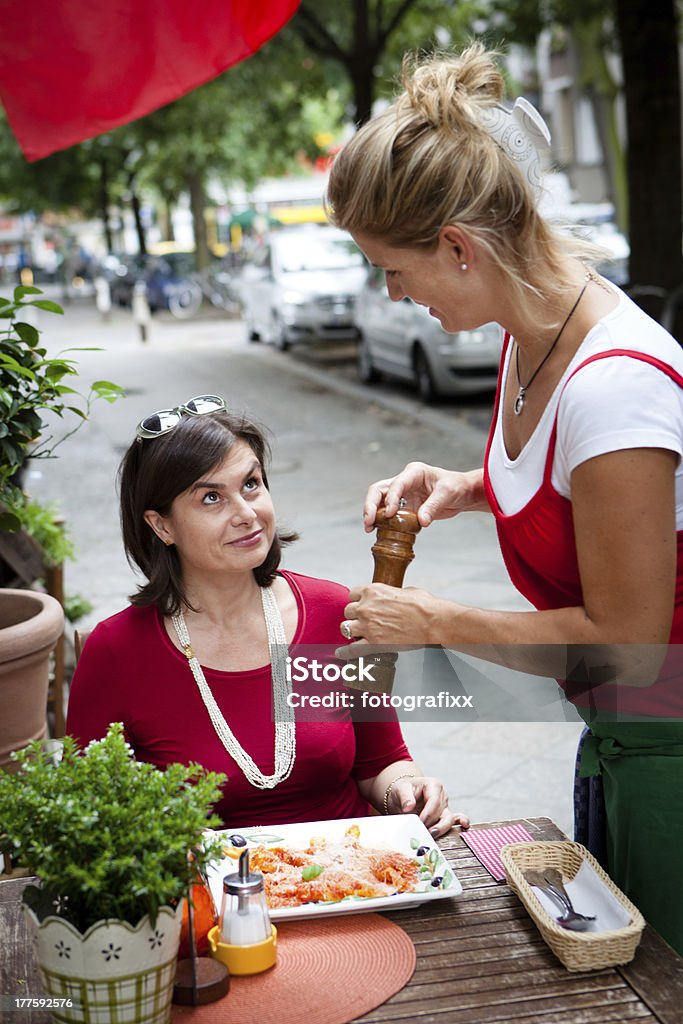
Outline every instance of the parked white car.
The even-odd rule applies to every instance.
[[[629,265],[630,249],[629,242],[609,216],[592,216],[588,213],[574,221],[574,230],[583,237],[605,250],[606,256],[605,260],[595,266],[597,271],[617,285],[622,288],[629,283]]]
[[[502,331],[497,324],[489,323],[476,330],[448,334],[425,307],[416,304],[408,297],[395,302],[389,298],[383,270],[372,267],[357,300],[356,319],[361,335],[358,350],[358,370],[361,380],[370,384],[384,374],[413,382],[424,402],[431,402],[441,397],[470,394],[495,389],[502,346]]]
[[[610,202],[584,202],[576,201],[567,177],[563,172],[544,174],[544,189],[540,199],[539,210],[548,220],[562,231],[580,236],[602,248],[605,252],[605,259],[595,267],[603,276],[623,288],[629,282],[629,263],[630,249],[628,240],[616,225],[614,205]]]
[[[269,342],[284,350],[294,343],[307,341],[356,339],[358,335],[355,319],[356,298],[366,278],[367,266],[361,252],[347,233],[328,225],[308,225],[274,230],[267,243],[244,268],[239,285],[243,314],[249,339]]]

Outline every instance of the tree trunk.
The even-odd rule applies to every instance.
[[[170,241],[175,241],[175,236],[173,222],[173,215],[174,197],[168,194],[164,194],[162,200],[163,204],[162,215],[163,224],[162,231],[165,240]]]
[[[373,105],[375,76],[374,71],[374,61],[371,55],[367,53],[365,60],[355,59],[349,63],[349,72],[352,80],[354,104],[354,122],[360,126],[370,120]]]
[[[682,200],[681,195],[681,114],[678,48],[678,26],[675,0],[651,0],[645,10],[642,0],[616,0],[617,25],[622,55],[627,127],[627,164],[629,187],[628,219],[631,250],[630,281],[632,285],[656,285],[669,290],[680,284],[683,276],[681,241]]]
[[[205,195],[203,178],[199,172],[193,171],[187,173],[186,178],[189,192],[194,232],[197,269],[201,270],[206,268],[210,261],[205,213]]]
[[[353,0],[353,47],[349,57],[349,71],[352,81],[356,124],[361,125],[367,122],[371,116],[374,91],[374,66],[377,59],[376,35],[371,32],[368,0]]]
[[[109,189],[108,166],[106,158],[102,157],[99,164],[100,174],[99,186],[101,215],[107,251],[110,255],[113,251],[114,247],[113,233],[109,215],[109,207],[110,203],[109,194]]]
[[[615,206],[615,219],[620,229],[626,233],[628,213],[628,194],[624,148],[619,137],[616,113],[616,100],[619,93],[619,88],[610,71],[606,56],[604,33],[605,15],[601,13],[591,18],[585,17],[579,19],[572,25],[580,71],[580,83],[590,101],[605,165],[609,198]]]
[[[140,254],[144,256],[147,255],[146,239],[146,234],[141,215],[141,206],[139,197],[131,183],[130,188],[131,200],[131,206],[134,218],[139,249]]]
[[[587,93],[592,104],[599,138],[605,162],[611,200],[615,210],[615,223],[624,234],[628,234],[628,187],[625,157],[619,135],[614,98],[594,89],[588,89]]]

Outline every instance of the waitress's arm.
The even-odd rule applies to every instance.
[[[374,644],[436,644],[462,650],[514,668],[560,677],[566,668],[566,645],[617,645],[611,656],[619,658],[621,645],[643,645],[651,665],[648,673],[640,665],[637,685],[653,682],[666,651],[673,615],[676,568],[675,477],[678,455],[665,449],[641,448],[613,452],[590,459],[575,469],[570,480],[575,536],[584,602],[582,606],[545,611],[503,612],[474,608],[437,598],[417,588],[392,589],[375,583],[352,590],[344,616],[353,621],[353,633]],[[634,660],[622,650],[619,670],[627,673]],[[349,646],[347,653],[362,653],[362,642]]]
[[[400,499],[404,498],[409,508],[416,512],[421,526],[426,527],[436,520],[448,519],[464,511],[491,511],[485,492],[483,467],[465,472],[449,470],[419,462],[410,462],[396,476],[372,483],[367,491],[363,513],[366,532],[374,528],[377,510],[382,507],[390,517],[398,511]]]

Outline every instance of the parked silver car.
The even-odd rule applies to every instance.
[[[367,266],[361,253],[348,234],[328,225],[310,225],[274,230],[267,243],[244,268],[239,287],[243,314],[249,339],[271,342],[283,351],[293,343],[319,339],[330,340],[357,339],[358,332],[355,322],[355,301],[367,274]]]
[[[416,304],[408,297],[394,303],[389,297],[383,271],[379,268],[371,268],[357,301],[356,320],[361,335],[358,350],[358,370],[361,381],[372,382],[384,373],[413,382],[424,402],[431,402],[441,397],[475,393],[495,388],[502,347],[502,331],[497,324],[489,323],[476,330],[448,334],[425,307]]]

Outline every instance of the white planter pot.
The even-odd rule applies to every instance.
[[[174,911],[168,907],[161,908],[154,928],[146,915],[135,927],[125,922],[109,919],[97,922],[82,935],[73,925],[59,917],[49,916],[40,923],[32,910],[25,906],[46,996],[57,1002],[70,1000],[73,1005],[51,1005],[50,1012],[54,1021],[66,1024],[149,1024],[166,1024],[170,1019],[171,1002],[182,918],[182,904]]]

